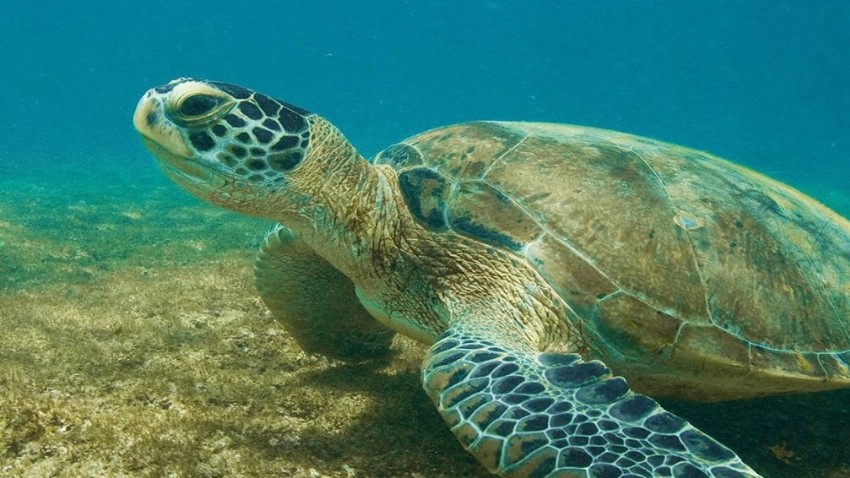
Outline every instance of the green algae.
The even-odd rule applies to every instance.
[[[350,365],[302,353],[261,303],[250,279],[253,256],[269,224],[222,211],[186,197],[153,170],[150,177],[136,178],[146,189],[126,183],[96,184],[57,182],[50,187],[29,187],[6,180],[0,198],[0,371],[0,476],[343,476],[488,476],[477,463],[460,448],[420,389],[417,373],[422,347],[400,337],[395,344],[397,361]]]
[[[0,385],[5,393],[0,405],[0,470],[15,476],[264,476],[268,475],[315,476],[403,476],[416,461],[420,470],[434,470],[423,462],[436,450],[465,464],[473,476],[478,466],[460,450],[420,392],[415,368],[419,347],[398,343],[408,356],[390,366],[350,366],[303,354],[257,301],[248,280],[250,259],[244,255],[149,275],[133,267],[93,283],[70,286],[74,297],[92,297],[88,301],[69,300],[55,288],[9,294],[3,300]],[[414,460],[390,460],[391,455],[413,453]],[[443,463],[444,470],[452,470],[458,463]],[[431,430],[421,436],[423,419]],[[453,476],[427,472],[424,476]]]

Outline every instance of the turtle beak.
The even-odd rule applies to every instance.
[[[135,127],[142,137],[143,143],[149,151],[159,162],[168,175],[178,182],[205,183],[213,182],[213,176],[210,169],[199,164],[196,157],[187,147],[177,127],[165,117],[163,110],[164,97],[152,89],[147,92],[140,100],[135,111],[133,121]]]
[[[166,119],[163,110],[163,98],[152,89],[146,92],[139,102],[134,113],[133,122],[136,129],[143,137],[147,146],[152,141],[175,156],[185,159],[192,158],[193,154],[189,150],[179,132],[171,122]]]

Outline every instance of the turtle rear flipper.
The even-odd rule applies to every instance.
[[[366,312],[355,295],[354,286],[344,274],[330,265],[286,228],[277,225],[268,233],[255,263],[254,278],[261,297],[264,302],[304,351],[343,360],[352,361],[390,357],[390,345],[395,333],[380,324]]]
[[[587,477],[612,476],[647,477],[759,477],[730,450],[677,416],[664,410],[652,399],[631,391],[622,377],[613,377],[607,367],[599,361],[583,361],[578,354],[559,354],[512,350],[489,340],[482,334],[455,326],[443,335],[430,349],[423,364],[422,380],[425,388],[445,420],[465,448],[472,453],[493,473],[507,477]]]

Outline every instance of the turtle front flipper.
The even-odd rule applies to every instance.
[[[760,476],[746,465],[730,450],[677,416],[664,410],[652,399],[631,391],[623,378],[612,376],[609,369],[599,361],[583,361],[578,354],[537,353],[531,350],[514,350],[487,339],[486,335],[455,326],[443,335],[430,349],[424,361],[422,376],[424,387],[446,422],[466,449],[493,473],[506,477],[756,477]]]
[[[385,357],[389,355],[391,341],[395,334],[372,318],[361,305],[355,294],[354,286],[348,278],[329,264],[289,230],[277,224],[267,235],[255,264],[254,278],[262,300],[282,323],[304,351],[350,361]]]

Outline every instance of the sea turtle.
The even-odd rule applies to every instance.
[[[430,345],[422,367],[422,385],[461,444],[494,474],[509,477],[732,477],[759,476],[728,449],[646,395],[719,400],[850,387],[850,223],[800,192],[752,171],[698,151],[618,132],[556,124],[480,121],[434,129],[393,145],[368,162],[329,121],[304,109],[239,86],[209,81],[179,79],[146,92],[136,109],[134,124],[170,179],[201,198],[236,211],[277,221],[260,252],[254,275],[262,298],[306,350],[358,359],[387,350],[392,333],[399,332]],[[377,322],[395,332],[380,332]]]

